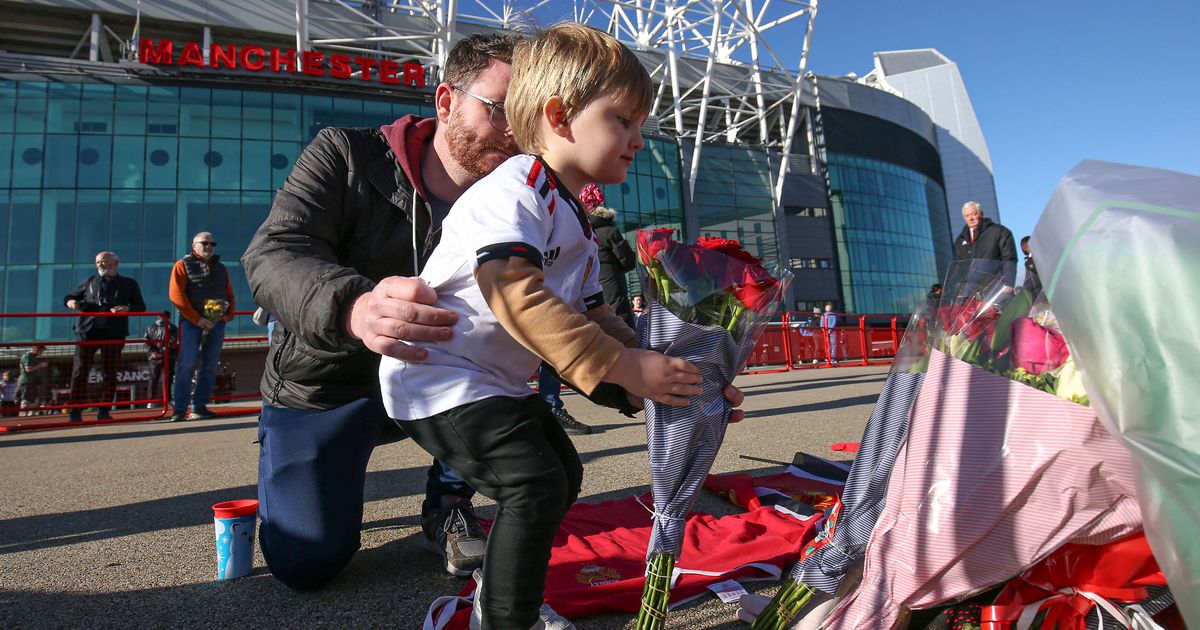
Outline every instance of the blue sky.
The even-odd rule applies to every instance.
[[[1193,0],[1148,0],[1141,2],[1059,0],[992,2],[977,0],[824,0],[819,5],[809,68],[821,74],[867,73],[873,66],[872,52],[934,47],[957,63],[989,146],[1002,222],[1010,227],[1017,238],[1031,233],[1058,180],[1082,159],[1096,159],[1169,169],[1200,175],[1200,3]]]
[[[864,74],[873,68],[873,52],[934,47],[958,64],[989,146],[1002,220],[1018,238],[1031,233],[1057,182],[1082,159],[1098,159],[1200,174],[1200,0],[1085,1],[1081,0],[820,0],[808,69],[827,75]],[[779,31],[767,36],[785,62],[798,65],[801,38]],[[570,16],[569,2],[561,0],[538,12],[551,22]]]

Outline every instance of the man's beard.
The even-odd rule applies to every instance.
[[[518,151],[515,142],[482,142],[479,137],[462,119],[461,110],[451,115],[446,136],[450,155],[464,172],[470,177],[470,183],[474,183],[488,174],[502,163],[507,157],[489,152],[493,149],[509,154],[514,154]]]

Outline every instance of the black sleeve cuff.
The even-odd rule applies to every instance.
[[[595,404],[616,410],[623,415],[632,418],[641,409],[629,403],[626,390],[618,385],[604,382],[600,383],[590,395],[583,392],[571,382],[561,379],[566,385]],[[541,369],[553,371],[554,368],[544,361]]]

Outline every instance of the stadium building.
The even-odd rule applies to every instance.
[[[945,270],[961,195],[974,195],[997,218],[986,146],[954,64],[935,51],[878,53],[875,70],[865,78],[813,76],[805,71],[817,3],[739,3],[722,7],[686,5],[665,12],[659,2],[560,4],[575,15],[548,15],[552,3],[530,13],[509,4],[423,1],[258,0],[242,3],[208,0],[0,0],[0,312],[61,312],[63,295],[94,271],[93,256],[104,249],[119,253],[122,273],[139,280],[151,311],[166,309],[169,270],[198,230],[212,231],[233,277],[240,309],[253,307],[238,260],[304,145],[324,126],[379,126],[407,113],[432,115],[431,98],[449,48],[465,34],[574,17],[613,34],[633,48],[656,81],[655,107],[643,130],[647,141],[625,183],[604,191],[631,243],[637,227],[677,227],[688,241],[706,233],[740,240],[759,256],[780,260],[796,274],[787,308],[806,311],[830,301],[843,312],[908,314]],[[0,341],[69,338],[70,320],[4,320]],[[937,90],[916,98],[917,84],[934,85],[942,77],[966,118],[944,122]],[[803,43],[797,58],[780,59],[776,52],[782,42]],[[956,168],[965,154],[977,158],[968,170]]]

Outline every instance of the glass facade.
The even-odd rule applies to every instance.
[[[705,145],[702,150],[694,198],[699,223],[700,235],[721,237],[740,241],[746,250],[763,260],[776,260],[779,256],[776,230],[774,220],[772,186],[768,153],[765,148],[733,145]]]
[[[218,251],[231,274],[239,310],[254,308],[239,259],[304,145],[324,126],[382,125],[405,113],[431,113],[431,108],[396,101],[262,90],[183,86],[0,81],[0,312],[62,312],[62,296],[94,272],[93,259],[97,251],[112,250],[121,258],[120,273],[138,280],[150,310],[169,309],[168,275],[175,260],[188,251],[192,234],[211,230],[219,242]],[[37,324],[6,322],[0,336],[4,340],[70,338],[71,319],[63,318]]]
[[[923,174],[888,162],[830,152],[828,160],[837,251],[846,311],[857,313],[911,313],[924,298],[931,284],[938,282],[945,267],[948,248],[934,245],[949,238],[946,217],[945,194],[940,184]]]
[[[670,141],[646,137],[644,148],[638,152],[625,180],[622,184],[604,186],[605,205],[616,211],[615,223],[632,248],[636,249],[636,229],[648,227],[665,227],[677,230],[676,238],[683,238],[684,224],[683,194],[678,145]],[[640,293],[640,282],[635,271],[627,274],[627,281],[631,294]]]
[[[31,81],[0,81],[0,312],[63,312],[62,297],[94,271],[94,254],[111,249],[121,258],[120,273],[138,280],[150,310],[171,309],[168,294],[169,274],[175,260],[188,251],[192,234],[211,230],[219,243],[218,252],[230,271],[239,310],[253,309],[252,298],[238,259],[269,210],[275,191],[290,173],[294,160],[319,129],[328,126],[379,126],[407,113],[432,115],[432,107],[368,97],[177,85],[125,85]],[[682,228],[684,216],[678,146],[671,142],[648,138],[625,183],[605,188],[607,203],[618,211],[618,224],[633,244],[637,228],[649,225]],[[35,329],[29,320],[0,320],[0,341],[71,338],[71,318],[41,319]],[[261,334],[261,329],[236,319],[246,330],[231,329],[232,333]],[[135,321],[131,334],[141,333]],[[630,273],[631,289],[638,285]]]

